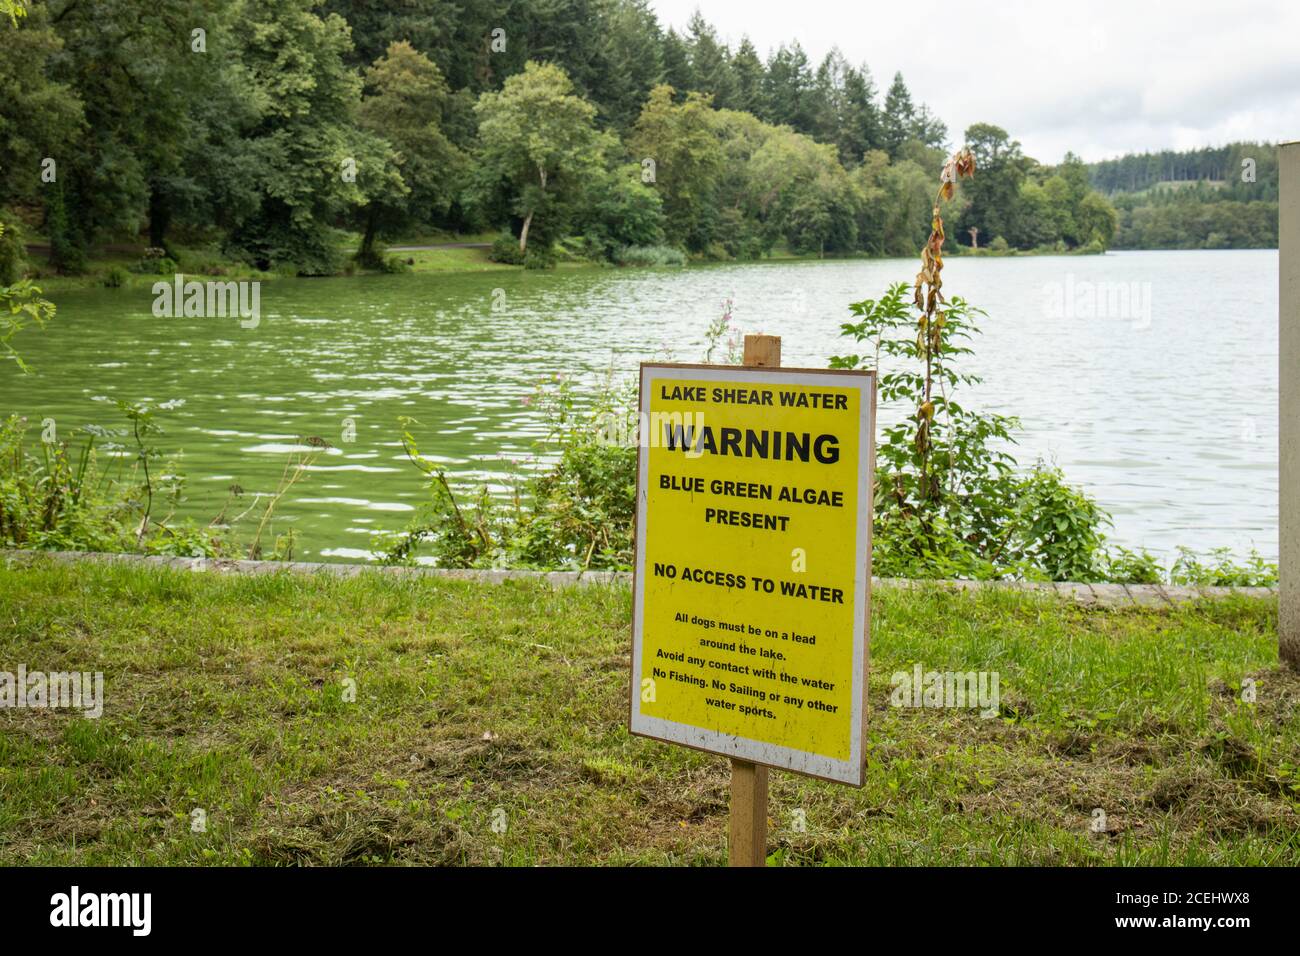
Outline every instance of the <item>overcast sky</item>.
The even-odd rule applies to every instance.
[[[798,39],[814,64],[836,44],[852,63],[867,63],[882,94],[896,71],[901,70],[915,101],[926,103],[948,126],[951,143],[960,145],[962,131],[973,122],[990,122],[1006,128],[1030,156],[1054,164],[1070,149],[1090,161],[1136,151],[1216,145],[1243,139],[1281,141],[1300,139],[1300,0],[1208,2],[1204,0],[1094,0],[1084,3],[1049,0],[999,0],[993,3],[865,3],[861,0],[650,0],[663,26],[683,29],[697,6],[733,49],[746,33],[764,58],[777,45]]]

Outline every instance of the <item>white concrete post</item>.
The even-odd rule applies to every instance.
[[[1280,579],[1279,648],[1281,659],[1293,669],[1300,670],[1300,141],[1279,146],[1280,187],[1279,218],[1279,538]]]

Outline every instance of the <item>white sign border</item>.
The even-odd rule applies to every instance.
[[[830,370],[643,363],[640,370],[639,410],[642,422],[649,422],[651,386],[655,381],[684,379],[737,384],[742,381],[809,386],[857,387],[861,393],[860,408],[867,410],[860,417],[858,485],[858,540],[855,560],[853,678],[860,683],[852,697],[850,757],[844,761],[793,748],[641,714],[643,620],[646,571],[645,537],[649,463],[643,438],[638,448],[636,534],[634,574],[632,654],[629,727],[630,733],[780,769],[860,787],[864,778],[868,680],[872,520],[876,378],[874,372]]]

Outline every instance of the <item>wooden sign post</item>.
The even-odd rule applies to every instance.
[[[733,867],[761,867],[766,865],[768,794],[768,767],[732,757],[731,764],[729,847],[729,865]],[[781,340],[779,336],[757,335],[746,335],[744,339],[743,363],[744,367],[762,367],[779,368],[781,364]]]
[[[768,767],[732,757],[731,764],[729,843],[729,864],[733,867],[763,867],[766,862],[768,796]]]
[[[764,866],[767,851],[768,769],[773,767],[861,787],[864,773],[876,377],[873,372],[782,368],[779,337],[746,336],[743,366],[645,364],[641,366],[630,732],[731,758],[730,865]]]

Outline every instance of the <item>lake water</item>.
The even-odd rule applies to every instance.
[[[183,398],[186,405],[163,416],[162,448],[178,452],[189,481],[186,514],[206,521],[219,511],[232,481],[251,493],[273,491],[297,437],[319,435],[336,445],[279,507],[274,531],[297,528],[303,560],[366,558],[375,531],[400,529],[423,497],[422,482],[398,444],[398,415],[416,417],[422,451],[465,480],[500,482],[534,454],[542,430],[539,414],[525,403],[538,380],[562,372],[590,385],[609,371],[630,376],[643,359],[701,360],[705,329],[730,297],[739,329],[781,335],[786,366],[824,367],[829,356],[855,350],[838,332],[850,302],[879,295],[890,282],[909,281],[917,269],[911,259],[728,265],[661,270],[581,270],[272,281],[261,285],[261,323],[247,330],[234,318],[154,318],[150,290],[97,290],[57,295],[58,317],[45,331],[25,331],[14,343],[35,371],[24,377],[8,362],[0,373],[0,412],[54,420],[61,436],[86,423],[117,427],[122,417],[95,396],[157,402]],[[1177,544],[1277,556],[1277,255],[1275,251],[1117,252],[1095,257],[955,258],[946,262],[945,289],[988,311],[969,369],[985,376],[966,404],[1022,418],[1018,455],[1022,463],[1051,458],[1114,515],[1113,541],[1169,555]],[[355,441],[342,442],[346,418],[355,424]]]

